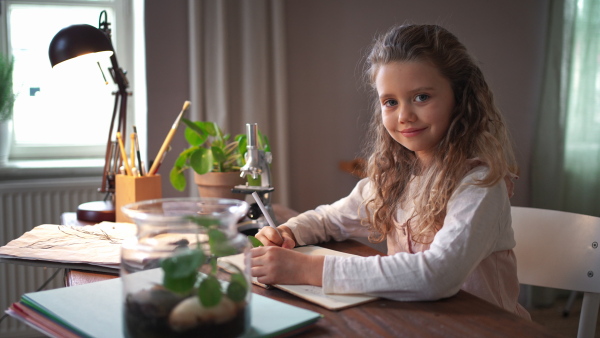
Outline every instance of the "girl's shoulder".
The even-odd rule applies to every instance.
[[[461,184],[478,185],[487,178],[490,170],[487,164],[477,158],[467,160],[466,169],[466,173],[461,182]],[[495,185],[503,183],[506,187],[509,198],[513,196],[514,192],[514,181],[519,177],[515,174],[508,172],[503,178],[503,180],[498,181]]]
[[[465,178],[473,174],[476,175],[487,175],[489,172],[489,165],[484,161],[478,158],[473,158],[467,160],[465,164]],[[513,180],[519,179],[517,175],[507,171],[506,176]]]
[[[489,169],[488,165],[484,162],[477,158],[468,159],[465,164],[464,175],[462,179],[462,183],[475,183],[478,181],[480,181],[488,175]]]
[[[486,170],[488,167],[487,163],[480,159],[476,157],[477,158],[473,158],[466,160],[465,167],[465,168],[468,174],[472,171],[476,170],[480,171],[482,170]]]

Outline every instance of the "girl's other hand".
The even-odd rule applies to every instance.
[[[294,248],[296,246],[296,242],[295,237],[290,229],[287,226],[284,225],[277,227],[281,235],[280,237],[276,230],[269,226],[264,227],[254,236],[259,240],[266,246],[279,246],[288,249]]]
[[[324,260],[325,256],[312,256],[275,246],[264,246],[251,249],[251,272],[252,276],[257,277],[258,282],[266,284],[304,284],[322,286],[322,275]]]

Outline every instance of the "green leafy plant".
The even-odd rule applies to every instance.
[[[12,119],[13,107],[15,100],[15,95],[13,91],[13,80],[14,58],[0,54],[0,121],[4,121]]]
[[[184,133],[185,138],[189,145],[189,147],[179,154],[170,173],[170,182],[175,189],[182,191],[185,189],[187,183],[185,175],[185,171],[190,168],[200,175],[212,172],[232,172],[239,171],[241,167],[245,164],[244,156],[247,148],[247,136],[244,134],[238,134],[232,139],[230,134],[225,134],[219,126],[214,122],[197,121],[195,122],[182,118],[186,126]],[[259,131],[259,137],[258,142],[261,149],[265,151],[270,151],[268,138]]]
[[[253,247],[257,247],[264,246],[256,237],[249,235],[247,237],[252,245]]]
[[[217,263],[217,258],[237,253],[228,241],[226,234],[218,229],[218,222],[195,216],[187,217],[199,226],[204,228],[208,236],[208,242],[210,250],[210,255],[206,255],[202,250],[199,242],[196,248],[191,249],[186,247],[178,250],[176,254],[162,260],[160,265],[164,272],[163,281],[163,286],[173,292],[180,294],[189,294],[195,291],[200,303],[206,308],[218,305],[225,295],[234,302],[243,302],[249,289],[249,285],[242,271],[238,267],[231,265],[236,271],[232,273],[228,287],[224,290],[216,276],[218,268]],[[207,273],[199,272],[201,266],[208,262],[211,270]]]

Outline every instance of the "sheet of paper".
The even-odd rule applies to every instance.
[[[123,240],[136,234],[136,225],[129,223],[123,223],[103,222],[95,225],[75,226],[44,224],[36,227],[16,239],[11,241],[4,246],[0,247],[0,257],[14,258],[30,260],[40,260],[63,263],[82,263],[107,267],[118,269],[120,264],[120,248]]]
[[[309,285],[278,285],[273,286],[283,290],[331,310],[337,310],[353,306],[377,299],[377,297],[364,295],[346,294],[325,294],[321,287]],[[348,257],[355,255],[329,249],[317,246],[305,246],[292,249],[310,255],[330,255]],[[220,265],[227,271],[226,261],[241,267],[245,266],[245,260],[243,254],[219,258]],[[267,285],[258,282],[256,277],[252,277],[253,283],[264,287]]]

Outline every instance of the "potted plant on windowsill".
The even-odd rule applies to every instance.
[[[185,173],[187,169],[193,169],[195,182],[198,186],[200,197],[214,197],[244,199],[246,197],[230,191],[234,186],[244,184],[246,179],[240,177],[240,169],[245,163],[244,156],[247,150],[247,134],[238,134],[232,140],[230,134],[224,134],[220,127],[214,122],[196,121],[195,122],[182,118],[186,128],[183,135],[190,146],[179,154],[170,173],[170,182],[175,189],[183,191],[187,184]],[[262,150],[270,151],[267,137],[259,132],[258,143]],[[253,182],[251,177],[247,176],[250,185],[261,185],[257,182]]]
[[[13,91],[13,78],[14,58],[0,54],[0,164],[1,164],[7,161],[12,140],[12,134],[13,130],[12,126],[13,108],[15,100],[15,95]]]

